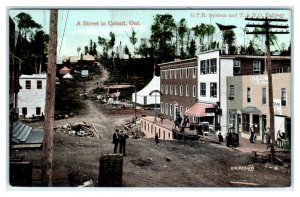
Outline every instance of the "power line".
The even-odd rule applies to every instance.
[[[68,10],[65,23],[64,29],[61,42],[59,52],[59,56],[60,54],[60,53],[63,41],[65,31],[68,18],[69,10]]]

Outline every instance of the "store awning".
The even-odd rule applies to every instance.
[[[203,103],[197,103],[194,105],[185,112],[185,115],[191,116],[195,116],[200,117],[206,116],[205,109],[208,108],[214,108],[214,105],[213,104]]]
[[[258,114],[262,114],[262,113],[257,107],[251,106],[249,106],[244,108],[240,111],[243,113],[247,113]]]

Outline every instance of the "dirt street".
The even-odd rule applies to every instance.
[[[229,181],[255,183],[265,187],[287,187],[291,185],[290,176],[291,178],[290,169],[280,166],[273,168],[264,164],[252,163],[250,153],[244,153],[220,145],[207,142],[193,142],[161,141],[156,147],[153,139],[137,139],[129,138],[127,141],[127,156],[124,157],[123,170],[123,186],[128,187],[220,187],[236,186],[230,184]],[[85,115],[67,119],[55,121],[55,125],[62,125],[69,123],[84,122],[95,125],[100,135],[100,139],[83,137],[68,136],[57,133],[54,136],[54,161],[53,166],[54,182],[56,186],[68,186],[67,176],[71,173],[79,174],[87,180],[89,179],[98,180],[99,159],[100,155],[113,152],[112,135],[115,129],[127,120],[131,119],[132,115],[122,116],[111,116],[103,112],[99,106],[92,101],[86,100],[89,108],[89,113]],[[33,162],[33,165],[36,170],[36,179],[38,179],[38,174],[41,163],[41,150],[23,150],[18,152],[19,155],[24,155],[26,159]],[[36,123],[32,126],[37,126],[42,123]]]

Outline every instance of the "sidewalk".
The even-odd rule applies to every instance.
[[[240,137],[239,140],[239,146],[234,148],[235,149],[242,152],[246,152],[251,153],[254,151],[261,152],[270,151],[270,148],[267,149],[267,144],[264,144],[260,141],[256,141],[255,139],[254,143],[250,143],[250,142],[248,139]],[[211,134],[207,136],[204,136],[205,139],[208,139],[212,141],[219,142],[219,141],[218,137],[214,134]],[[281,148],[278,148],[275,144],[275,150],[278,151],[289,151],[289,150]],[[221,145],[226,146],[226,139],[224,139],[223,143],[219,144]]]

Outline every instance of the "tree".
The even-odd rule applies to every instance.
[[[113,48],[115,44],[115,34],[112,32],[109,33],[110,39],[108,42],[108,48],[113,51],[111,51],[111,53],[113,58],[114,54]]]
[[[86,46],[84,47],[85,51],[85,55],[87,55],[89,51],[88,46]]]
[[[79,47],[77,47],[78,57],[79,55],[80,50],[81,52],[81,48]]]
[[[194,39],[192,39],[189,46],[188,55],[190,58],[195,57],[196,51],[197,50],[196,47],[196,43]]]
[[[150,49],[148,45],[147,38],[141,38],[140,41],[141,39],[140,43],[141,43],[137,50],[137,54],[141,55],[143,57],[147,58],[150,53]]]
[[[43,71],[41,70],[46,71],[46,63],[47,59],[49,35],[44,33],[43,31],[40,31],[36,32],[32,37],[30,43],[30,49],[27,50],[29,50],[31,55],[28,57],[32,60],[29,61],[33,62],[35,69],[35,73],[40,73]]]
[[[199,38],[199,46],[200,52],[205,50],[204,41],[205,36],[207,31],[206,28],[207,27],[206,24],[202,23],[199,25],[197,25],[191,29],[194,31],[194,35]]]
[[[216,29],[213,25],[209,24],[209,26],[208,24],[206,28],[207,28],[208,41],[208,45],[207,43],[208,46],[208,49],[211,49],[212,47],[213,40],[213,36],[216,30]]]
[[[249,45],[246,50],[246,54],[251,55],[255,55],[255,50],[253,45],[253,41],[251,40],[250,39]]]
[[[34,21],[30,15],[26,13],[22,12],[21,11],[14,19],[18,20],[17,21],[18,25],[17,25],[20,32],[21,37],[28,39],[28,35],[29,37],[34,33],[33,31],[41,28],[42,26]]]
[[[236,36],[234,31],[232,30],[226,30],[225,32],[224,30],[223,37],[224,43],[227,43],[229,48],[229,54],[234,54],[236,50],[235,44],[236,40]]]
[[[174,32],[176,25],[174,21],[173,16],[169,14],[165,14],[163,15],[157,14],[154,18],[154,22],[151,27],[151,33],[150,42],[151,46],[152,56],[157,56],[158,59],[162,61],[169,61],[173,59],[174,59],[175,51],[174,45],[172,43],[172,39],[174,35]]]
[[[126,31],[126,33],[129,38],[130,42],[133,46],[133,54],[135,57],[135,49],[136,51],[135,45],[137,42],[136,32],[135,32],[133,28],[132,27],[132,31],[130,37],[127,33]]]
[[[180,50],[180,54],[181,58],[184,58],[185,57],[184,48],[184,38],[187,33],[188,30],[187,25],[186,19],[182,18],[179,23],[178,26],[178,32],[180,47],[181,47]]]

